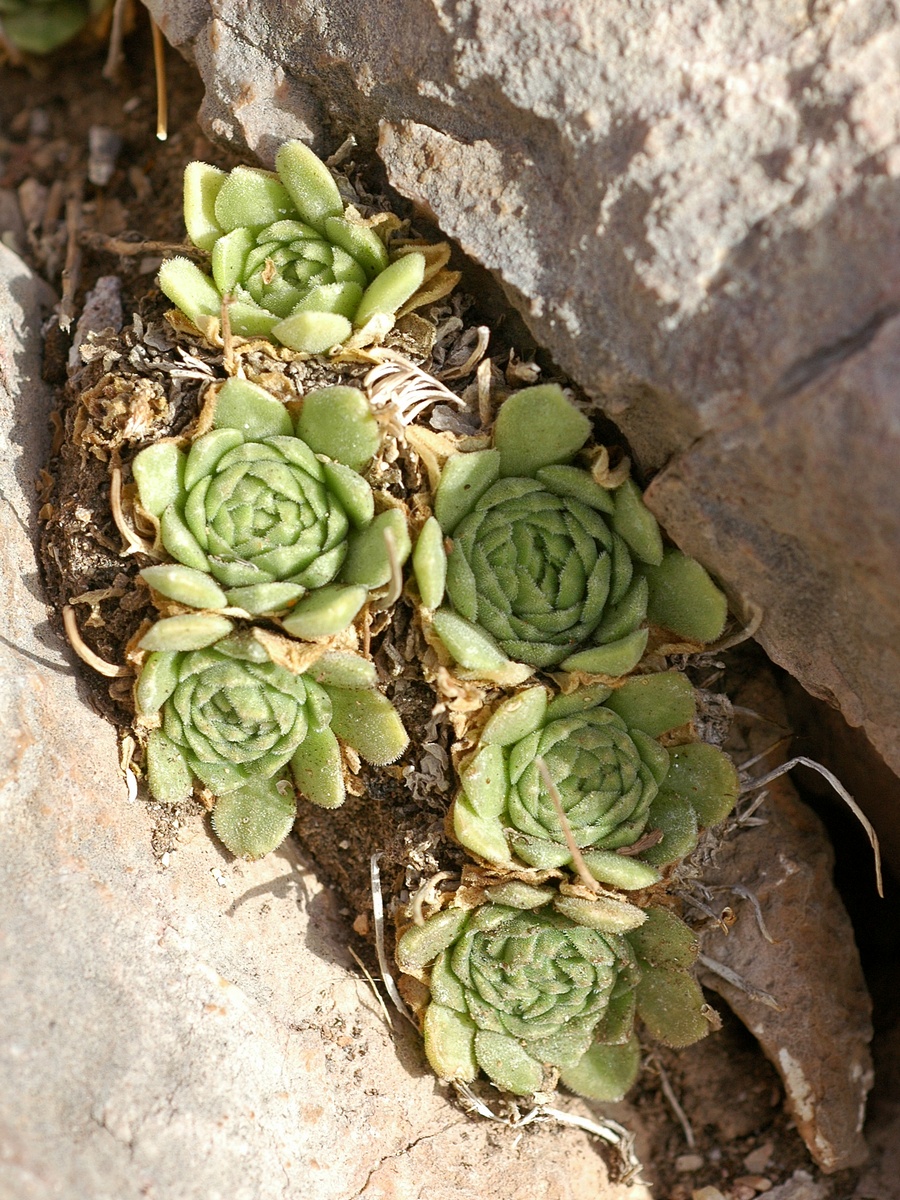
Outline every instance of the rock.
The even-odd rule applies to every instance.
[[[701,953],[701,983],[719,993],[754,1036],[780,1075],[788,1108],[815,1162],[827,1174],[863,1164],[869,1155],[862,1133],[867,1095],[872,1085],[870,1002],[862,972],[850,920],[833,883],[834,852],[819,818],[801,802],[786,775],[765,786],[766,797],[754,816],[763,823],[751,824],[719,842],[703,870],[703,883],[716,904],[731,906],[738,920],[727,932],[712,924],[705,932]],[[780,724],[784,723],[777,696],[762,677],[745,686],[735,702]],[[751,733],[749,750],[759,750],[757,739],[772,737],[767,725]]]
[[[281,136],[311,137],[329,153],[348,130],[381,154],[392,185],[432,213],[442,230],[496,275],[538,340],[623,429],[645,471],[668,466],[649,499],[675,539],[714,567],[734,597],[765,613],[759,636],[767,651],[814,694],[840,706],[850,724],[861,725],[890,766],[900,772],[900,691],[897,687],[898,505],[886,492],[900,448],[892,379],[895,334],[890,327],[900,305],[900,90],[896,74],[900,21],[889,0],[763,0],[724,6],[703,0],[645,6],[575,0],[558,12],[532,0],[512,6],[491,0],[462,5],[406,0],[380,21],[363,2],[240,5],[150,0],[149,7],[172,43],[196,59],[208,90],[202,116],[211,135],[247,148],[268,163]]]
[[[521,1133],[464,1116],[426,1069],[418,1038],[395,1018],[393,1030],[348,956],[349,926],[293,841],[260,864],[235,863],[212,841],[199,815],[184,813],[175,848],[160,859],[152,851],[153,820],[144,803],[129,799],[114,729],[88,708],[70,657],[48,629],[35,560],[35,477],[47,454],[48,393],[38,379],[41,285],[15,255],[0,246],[0,446],[9,447],[0,466],[0,730],[0,1076],[0,1197],[49,1200],[64,1196],[125,1200],[229,1196],[237,1200],[273,1200],[289,1195],[335,1200],[427,1194],[435,1199],[490,1196],[647,1200],[646,1188],[611,1185],[596,1147],[579,1130],[540,1127]],[[157,833],[173,834],[173,813],[156,808]]]
[[[803,1170],[796,1170],[790,1180],[766,1192],[767,1200],[827,1200],[828,1191],[826,1186],[813,1180],[809,1173]]]

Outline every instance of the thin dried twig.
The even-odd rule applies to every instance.
[[[61,275],[62,293],[59,311],[59,326],[65,333],[70,330],[75,313],[75,296],[80,280],[82,256],[79,241],[82,219],[81,196],[81,182],[79,181],[73,193],[66,201],[66,216],[67,244],[65,262]]]
[[[127,8],[128,0],[115,0],[112,12],[107,58],[102,71],[103,78],[114,82],[119,79],[124,63],[123,43],[125,14]]]
[[[114,237],[95,230],[82,230],[78,236],[81,245],[93,250],[128,256],[172,253],[204,260],[208,259],[208,252],[186,243],[173,243],[150,240],[133,241]]]
[[[622,1182],[634,1181],[641,1169],[641,1164],[634,1152],[634,1136],[624,1126],[609,1118],[596,1121],[543,1104],[535,1105],[522,1115],[515,1104],[508,1115],[501,1115],[480,1099],[467,1083],[454,1081],[453,1087],[468,1112],[477,1114],[488,1120],[516,1129],[538,1122],[553,1121],[560,1124],[576,1127],[591,1135],[599,1138],[616,1149],[623,1166]]]
[[[390,969],[386,950],[384,930],[384,910],[378,863],[382,852],[375,852],[370,859],[370,874],[377,956],[384,986],[397,1010],[418,1030],[419,1026],[400,995]]]
[[[865,830],[874,853],[877,891],[880,897],[884,897],[880,847],[877,835],[869,820],[837,777],[823,765],[805,756],[797,756],[760,778],[754,779],[742,788],[741,795],[746,794],[761,788],[799,765],[808,767],[826,779],[855,816]]]
[[[167,140],[168,132],[167,128],[168,114],[167,88],[164,45],[164,40],[160,29],[151,15],[149,17],[152,36],[155,74],[156,78],[157,117],[156,138],[162,142]]]
[[[661,1062],[655,1055],[651,1055],[649,1060],[655,1067],[658,1072],[662,1091],[683,1131],[687,1146],[691,1149],[696,1148],[696,1140],[691,1123],[680,1103],[666,1071]]]
[[[392,607],[401,596],[403,588],[403,576],[395,538],[393,533],[388,527],[383,530],[383,538],[390,568],[390,578],[387,592],[379,601],[375,611],[383,611]]]
[[[764,920],[760,903],[756,895],[748,888],[741,884],[730,885],[730,891],[748,901],[753,908],[760,932],[767,942],[774,945],[779,943],[770,935]]]
[[[764,610],[760,607],[753,604],[748,604],[750,611],[750,618],[746,626],[731,634],[726,635],[718,641],[703,648],[705,654],[714,654],[734,647],[754,637],[761,625],[764,617]]]
[[[765,758],[775,750],[784,746],[790,742],[793,735],[789,734],[780,738],[752,757],[739,764],[742,772],[755,765],[760,761]]]
[[[63,624],[68,639],[74,651],[79,658],[99,673],[110,678],[126,677],[132,673],[130,668],[110,663],[100,657],[88,647],[81,637],[72,605],[67,604],[62,607]]]
[[[484,357],[490,340],[490,329],[486,326],[478,326],[476,331],[477,337],[476,344],[465,362],[458,366],[454,366],[440,372],[439,379],[443,381],[451,381],[464,378],[472,372]]]
[[[378,1004],[384,1018],[386,1025],[393,1031],[393,1025],[389,1011],[373,977],[361,959],[351,946],[347,946],[347,950],[358,966],[369,984]]]
[[[569,851],[572,857],[572,863],[580,879],[591,891],[599,892],[603,889],[590,872],[575,841],[562,804],[561,798],[544,759],[540,756],[535,756],[534,761],[539,771],[556,810],[566,842]]]
[[[746,994],[752,999],[778,1012],[783,1012],[783,1008],[771,994],[750,984],[731,968],[701,953],[698,957],[698,961],[710,971]]]
[[[448,871],[440,871],[423,881],[411,898],[408,907],[409,914],[416,925],[424,925],[426,919],[422,911],[425,903],[431,904],[435,903],[437,885],[445,880],[453,878],[455,873]]]
[[[110,509],[115,524],[123,538],[125,545],[121,552],[123,556],[135,553],[142,553],[154,558],[160,557],[154,553],[152,545],[139,536],[132,528],[126,519],[122,505],[122,469],[116,464],[111,470],[110,493]]]

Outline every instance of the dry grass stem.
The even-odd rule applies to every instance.
[[[102,77],[107,80],[115,82],[120,78],[125,59],[123,49],[124,27],[128,0],[115,0],[112,12],[107,58],[102,71]]]
[[[101,658],[92,650],[86,644],[81,637],[73,608],[68,604],[63,606],[62,611],[63,622],[66,635],[75,653],[80,659],[99,673],[109,678],[118,678],[132,674],[130,668],[112,664]]]
[[[393,1031],[393,1026],[390,1013],[378,988],[375,980],[363,962],[350,945],[347,947],[348,952],[360,969],[371,988],[387,1026]]]
[[[154,65],[156,82],[157,115],[156,134],[157,140],[166,141],[168,134],[168,112],[167,87],[163,36],[159,27],[151,16],[149,20],[152,34]]]
[[[391,971],[385,944],[384,909],[378,863],[381,856],[381,852],[375,852],[370,859],[370,875],[373,906],[373,920],[378,960],[384,986],[395,1007],[418,1031],[420,1027],[400,995]]]
[[[804,756],[797,756],[760,778],[754,779],[742,788],[741,794],[747,794],[765,786],[777,778],[785,774],[797,766],[805,766],[819,774],[828,781],[857,819],[865,830],[874,854],[877,891],[880,897],[884,897],[880,847],[877,835],[869,820],[837,777],[820,763]]]
[[[110,488],[110,507],[113,520],[125,543],[124,547],[121,552],[123,556],[135,553],[141,553],[153,558],[159,557],[153,552],[153,547],[135,532],[126,519],[122,505],[122,472],[120,466],[112,466]]]
[[[778,1012],[783,1012],[783,1008],[771,994],[749,983],[729,967],[701,953],[698,957],[698,961],[710,971],[741,991],[754,1000]]]
[[[662,1091],[682,1129],[688,1148],[693,1150],[696,1146],[696,1140],[691,1123],[680,1103],[666,1071],[661,1062],[656,1056],[652,1055],[649,1060],[655,1067],[658,1073]]]
[[[569,851],[572,857],[573,866],[582,882],[593,892],[599,893],[603,890],[598,882],[590,872],[574,839],[571,828],[563,808],[561,798],[544,759],[540,756],[535,756],[534,761],[541,775],[556,810],[566,842]]]

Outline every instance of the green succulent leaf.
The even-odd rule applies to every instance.
[[[352,331],[351,323],[343,314],[327,312],[299,311],[272,325],[272,336],[289,348],[301,353],[316,354],[323,354],[346,341]]]
[[[213,280],[190,260],[181,256],[177,256],[162,263],[156,279],[161,290],[199,329],[206,319],[220,317],[222,297]]]
[[[364,760],[372,764],[382,766],[396,761],[408,746],[409,738],[398,714],[387,698],[375,691],[341,689],[324,685],[333,705],[332,727],[337,734],[357,750]]]
[[[173,804],[184,800],[190,795],[192,788],[192,775],[179,748],[161,730],[154,730],[149,735],[147,747],[147,772],[148,784],[154,797],[162,803]]]
[[[645,911],[623,900],[617,900],[602,896],[590,899],[573,896],[560,896],[554,900],[554,906],[557,911],[578,924],[610,934],[625,933],[637,928],[646,920]]]
[[[460,520],[470,512],[481,497],[499,478],[500,468],[500,454],[497,449],[453,455],[445,465],[435,496],[434,507],[435,515],[444,533],[451,534]]]
[[[363,294],[354,318],[354,325],[361,329],[375,317],[385,315],[393,317],[396,312],[418,289],[423,281],[425,269],[425,257],[414,251],[398,259],[379,273],[369,285]]]
[[[210,251],[224,232],[215,217],[215,203],[219,192],[227,177],[226,172],[210,164],[195,161],[188,164],[184,173],[184,214],[188,237],[198,247]]]
[[[703,1014],[705,1003],[702,992],[696,980],[685,971],[676,967],[660,966],[644,970],[637,988],[637,1012],[651,1036],[670,1046],[680,1048],[690,1045],[704,1037],[709,1032],[709,1024]]]
[[[233,624],[227,617],[211,614],[197,613],[169,617],[156,622],[140,641],[140,649],[151,651],[180,651],[199,650],[211,645],[233,630]]]
[[[347,628],[353,621],[365,603],[368,593],[364,586],[329,585],[317,589],[296,604],[290,614],[283,619],[282,624],[289,633],[300,638],[311,639],[333,635]]]
[[[448,908],[430,918],[423,924],[411,926],[399,940],[397,948],[397,960],[402,970],[409,972],[418,972],[455,942],[456,938],[467,923],[468,914],[464,909]]]
[[[318,454],[323,454],[357,471],[361,470],[378,451],[381,439],[378,424],[365,394],[355,387],[336,386],[315,390],[304,397],[302,410],[297,422],[296,433]]]
[[[612,1103],[623,1099],[634,1083],[639,1071],[641,1054],[639,1040],[633,1036],[623,1045],[606,1045],[599,1043],[592,1046],[574,1067],[560,1069],[560,1081],[574,1092],[591,1100]]]
[[[133,475],[138,486],[142,507],[158,519],[168,507],[178,501],[182,493],[185,470],[185,457],[174,442],[157,442],[138,453],[133,464]]]
[[[541,1088],[544,1073],[541,1064],[528,1053],[517,1039],[505,1034],[481,1029],[475,1033],[474,1047],[476,1062],[499,1088],[519,1095],[525,1095],[536,1092]]]
[[[656,907],[647,911],[647,919],[643,925],[628,934],[628,940],[640,961],[651,967],[668,967],[686,969],[692,967],[697,958],[699,943],[692,930],[670,910]]]
[[[649,618],[652,623],[697,643],[709,643],[720,637],[724,629],[727,616],[727,600],[700,563],[675,549],[666,549],[660,566],[645,566],[641,568],[650,585]]]
[[[665,866],[692,853],[696,847],[698,838],[698,823],[695,809],[688,801],[671,793],[660,793],[651,805],[647,821],[648,828],[662,832],[662,839],[655,845],[641,852],[641,859],[655,866]]]
[[[625,541],[636,558],[651,565],[659,565],[663,559],[662,537],[657,521],[645,504],[640,490],[632,480],[627,479],[617,488],[615,494],[615,510],[613,518],[613,528]]]
[[[329,727],[317,732],[309,732],[291,757],[291,769],[297,788],[304,797],[321,808],[332,809],[342,806],[346,797],[340,748],[334,733]]]
[[[677,796],[691,805],[701,826],[712,826],[723,820],[732,810],[739,794],[740,786],[737,770],[729,757],[716,747],[705,743],[694,743],[677,747],[670,752],[670,768],[663,787],[664,794]]]
[[[142,569],[140,574],[151,587],[163,596],[185,605],[200,609],[219,609],[225,607],[228,602],[225,593],[206,573],[178,564],[165,564]]]
[[[634,891],[650,887],[659,882],[661,877],[656,869],[637,858],[624,856],[608,850],[590,850],[584,852],[582,856],[589,871],[598,881],[626,891]]]
[[[307,222],[317,230],[321,230],[329,217],[340,216],[343,212],[343,204],[336,184],[326,165],[301,141],[293,140],[282,144],[276,155],[276,169],[291,197],[294,206],[302,221]]]
[[[256,442],[272,436],[293,434],[293,424],[284,404],[261,387],[246,379],[233,376],[223,384],[217,395],[213,411],[213,424],[216,429],[227,429],[239,432],[245,442]]]
[[[591,431],[590,420],[568,400],[559,385],[545,384],[525,389],[510,396],[500,409],[495,425],[494,442],[501,455],[500,475],[504,477],[531,477],[542,467],[569,462],[587,441]]]
[[[174,691],[178,681],[178,672],[181,660],[180,654],[176,652],[157,651],[148,655],[139,674],[135,689],[135,701],[138,714],[142,716],[149,716],[157,713]]]
[[[296,813],[296,803],[292,787],[284,780],[271,778],[255,780],[230,792],[217,800],[212,816],[212,825],[217,836],[230,851],[237,856],[251,860],[259,859],[274,850],[290,832]]]
[[[386,534],[392,538],[397,560],[401,566],[411,554],[411,543],[406,518],[400,510],[391,508],[376,516],[367,528],[351,536],[348,555],[341,573],[341,578],[345,583],[360,584],[372,590],[388,583],[391,577],[391,562],[386,543]]]
[[[606,702],[607,707],[618,714],[631,728],[640,729],[651,737],[658,737],[662,734],[689,724],[696,715],[695,692],[686,675],[676,670],[631,678],[613,692]]]
[[[447,567],[447,558],[444,546],[444,536],[440,524],[434,516],[428,518],[421,530],[413,551],[412,560],[413,570],[422,602],[426,609],[435,610],[443,600],[445,591]]]
[[[441,1078],[449,1081],[470,1082],[477,1077],[479,1066],[475,1053],[476,1026],[469,1016],[433,1002],[426,1012],[423,1030],[426,1053],[435,1073]]]

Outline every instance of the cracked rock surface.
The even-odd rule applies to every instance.
[[[662,470],[647,499],[676,542],[708,562],[747,611],[763,610],[759,641],[811,692],[836,704],[897,772],[900,768],[900,629],[894,597],[900,584],[900,522],[894,484],[900,437],[896,414],[897,314],[900,309],[900,17],[892,0],[789,0],[572,3],[562,6],[498,0],[391,0],[376,10],[358,0],[294,4],[149,0],[169,40],[195,59],[208,89],[202,117],[211,136],[251,150],[267,163],[284,136],[310,137],[329,153],[348,131],[381,155],[393,186],[432,212],[441,229],[495,274],[541,344],[625,431],[644,470]]]
[[[0,1196],[5,1200],[194,1200],[273,1200],[301,1196],[324,1200],[380,1200],[426,1194],[434,1200],[496,1196],[557,1199],[648,1200],[646,1188],[610,1186],[601,1157],[585,1135],[574,1129],[514,1131],[471,1121],[449,1100],[425,1067],[418,1040],[401,1028],[392,1033],[347,953],[348,932],[332,894],[319,883],[293,843],[259,864],[234,863],[219,851],[194,814],[164,869],[152,856],[146,807],[128,799],[113,728],[85,705],[69,655],[48,630],[31,539],[37,526],[34,480],[46,457],[47,392],[39,380],[39,332],[45,287],[12,252],[0,245],[0,585],[5,602],[0,611],[0,1139]]]

